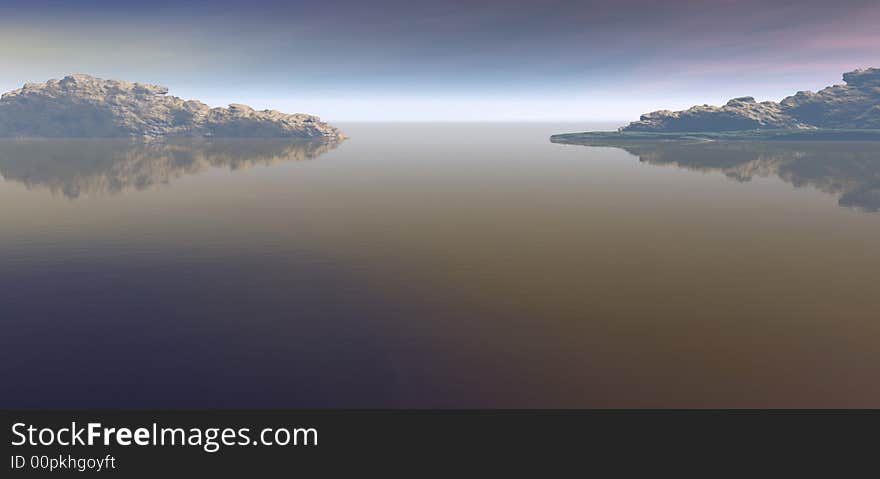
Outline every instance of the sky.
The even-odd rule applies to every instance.
[[[880,65],[880,4],[877,0],[797,1],[749,0],[601,0],[373,0],[213,1],[0,0],[0,90],[7,91],[25,84],[77,73],[169,86],[170,94],[219,106],[235,103],[317,115],[328,121],[627,121],[648,110],[684,108],[694,104],[723,104],[728,98],[750,95],[760,100],[778,100],[799,90],[814,90],[840,82],[843,71]]]

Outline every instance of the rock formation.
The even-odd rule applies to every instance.
[[[0,137],[143,137],[150,138],[180,136],[189,137],[242,137],[343,138],[342,132],[313,116],[304,114],[287,114],[272,110],[257,111],[245,105],[234,104],[226,108],[211,108],[203,103],[167,95],[167,87],[114,80],[105,80],[85,75],[72,75],[59,80],[51,80],[45,83],[25,84],[23,88],[3,94],[0,100]]]
[[[777,103],[771,101],[757,102],[751,97],[742,97],[731,100],[722,107],[703,105],[680,111],[661,110],[642,115],[640,120],[620,129],[629,132],[678,132],[733,131],[760,129],[880,129],[880,68],[870,68],[846,73],[842,76],[846,84],[832,86],[817,92],[802,91]]]

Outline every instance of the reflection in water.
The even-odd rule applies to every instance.
[[[641,164],[621,148],[562,147],[546,141],[550,133],[575,129],[572,125],[460,124],[348,124],[353,139],[328,155],[333,160],[281,165],[236,175],[216,169],[143,194],[102,195],[83,201],[64,201],[21,188],[21,179],[0,184],[0,385],[0,408],[97,408],[694,407],[880,407],[880,297],[878,290],[880,215],[854,214],[837,206],[829,194],[796,190],[776,175],[847,194],[877,178],[868,145],[694,145],[678,154],[672,144],[641,148],[646,160],[712,170],[703,174]],[[719,171],[754,177],[762,164],[774,178],[746,186],[727,180]],[[225,169],[235,164],[230,147],[214,153],[205,145],[199,154]],[[37,165],[59,166],[45,159],[30,163],[35,186],[74,175],[44,174]],[[103,163],[71,169],[82,178],[107,169],[107,154]],[[253,144],[243,158],[261,157]],[[58,164],[67,152],[57,148]]]
[[[749,181],[754,177],[768,177],[775,176],[797,187],[808,186],[839,197],[839,205],[873,212],[880,211],[880,146],[875,142],[806,142],[788,143],[718,142],[694,143],[662,142],[634,142],[627,144],[613,145],[639,157],[640,161],[655,165],[670,165],[693,170],[721,172],[731,179],[743,182]]]
[[[314,159],[339,145],[339,140],[322,140],[295,141],[280,139],[245,140],[241,139],[184,140],[165,142],[133,142],[126,140],[92,140],[71,139],[67,140],[0,140],[0,174],[4,179],[22,183],[30,189],[46,189],[69,198],[144,189],[169,182],[186,175],[197,174],[212,168],[227,167],[232,170],[243,170],[255,165],[271,165],[283,162]]]

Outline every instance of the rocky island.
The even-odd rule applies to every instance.
[[[287,114],[272,110],[258,111],[245,105],[233,104],[226,108],[212,108],[200,101],[186,100],[168,95],[168,87],[115,80],[106,80],[86,75],[69,75],[60,80],[50,80],[44,83],[27,83],[23,88],[3,94],[0,100],[0,137],[101,138],[225,137],[232,138],[322,138],[343,139],[344,135],[337,129],[314,116],[303,114]]]
[[[681,111],[660,110],[642,115],[639,121],[633,122],[615,132],[591,132],[554,135],[550,140],[557,143],[598,144],[610,142],[656,140],[817,140],[880,140],[880,67],[850,71],[842,76],[845,84],[828,87],[818,92],[802,91],[779,102],[768,101],[758,102],[752,97],[734,98],[721,107],[707,105],[697,106]]]

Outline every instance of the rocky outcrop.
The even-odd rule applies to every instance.
[[[880,68],[870,68],[846,73],[842,76],[846,84],[829,87],[817,92],[802,91],[779,102],[757,102],[751,97],[735,98],[722,107],[704,105],[680,111],[661,110],[642,115],[640,120],[620,129],[629,132],[678,132],[733,131],[763,129],[880,129]]]
[[[50,80],[46,83],[26,84],[23,88],[3,94],[0,100],[0,137],[93,137],[97,138],[128,137],[229,137],[344,138],[340,131],[314,116],[303,114],[287,114],[272,110],[257,111],[245,105],[232,104],[227,108],[212,108],[199,101],[185,100],[169,95],[167,87],[114,80],[105,80],[85,75],[72,75],[59,80]]]

